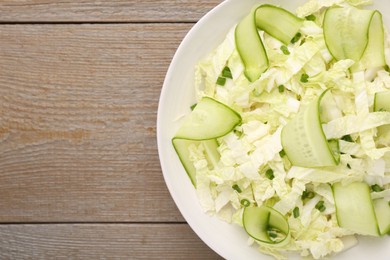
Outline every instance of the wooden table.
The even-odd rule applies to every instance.
[[[0,259],[43,258],[76,258],[173,259],[221,259],[218,255],[208,248],[191,230],[176,207],[164,183],[157,152],[156,135],[156,117],[159,97],[165,74],[175,51],[182,39],[194,23],[222,0],[113,0],[109,1],[87,0],[1,0],[0,6]]]

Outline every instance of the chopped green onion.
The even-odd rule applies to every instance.
[[[267,234],[268,236],[271,240],[276,242],[279,241],[284,238],[286,234],[284,233],[280,230],[271,226],[268,226],[267,230]]]
[[[314,192],[310,191],[305,191],[307,190],[303,191],[302,195],[301,196],[302,199],[310,199],[314,198],[315,195]]]
[[[217,85],[224,86],[226,82],[226,78],[220,77],[219,76],[216,82]]]
[[[316,16],[312,14],[305,17],[305,19],[309,21],[315,21],[316,20]]]
[[[243,132],[238,130],[233,130],[233,132],[237,137],[241,137],[243,134]]]
[[[303,35],[299,32],[291,39],[291,43],[295,44],[293,43],[296,43],[301,37]]]
[[[251,204],[250,203],[248,199],[243,199],[240,201],[241,205],[244,205],[242,206],[247,207]]]
[[[376,192],[380,192],[384,190],[384,189],[377,184],[375,184],[371,186],[372,191]]]
[[[289,55],[290,53],[290,52],[288,48],[286,47],[288,46],[282,45],[280,48],[280,50],[284,53],[282,54]]]
[[[282,93],[284,92],[285,88],[285,86],[283,85],[279,85],[278,88],[279,92]]]
[[[300,212],[299,207],[295,207],[293,210],[293,214],[294,218],[298,218],[300,214]]]
[[[390,68],[387,64],[384,66],[384,70],[388,72],[390,72]]]
[[[235,183],[232,187],[233,189],[239,193],[243,192],[242,191],[240,187],[236,184]]]
[[[233,78],[232,75],[231,71],[229,67],[225,66],[224,69],[223,69],[221,74],[222,76],[223,77],[232,79]]]
[[[314,192],[310,191],[307,193],[307,198],[311,199],[314,198],[315,195]]]
[[[342,137],[341,140],[348,142],[354,142],[351,136],[350,135],[346,135]]]
[[[194,110],[195,106],[196,108],[197,103],[193,104],[190,108],[192,110]]]
[[[275,176],[274,177],[274,173],[272,169],[268,169],[265,174],[265,175],[268,179],[273,180]]]
[[[304,72],[301,76],[300,81],[303,83],[307,83],[309,78],[309,75],[305,73]]]
[[[347,163],[347,168],[351,169],[351,167],[349,163]]]
[[[315,206],[315,208],[319,210],[321,212],[325,211],[326,209],[325,204],[324,206],[324,201],[319,201]]]
[[[282,149],[279,153],[280,158],[281,157],[284,157],[286,154],[284,150]]]
[[[277,238],[278,235],[276,233],[272,232],[268,232],[269,237],[272,238]]]
[[[324,201],[321,200],[320,202],[319,200],[315,206],[316,209],[317,207],[317,209],[322,206],[324,205]]]

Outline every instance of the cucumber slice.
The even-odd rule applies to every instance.
[[[331,121],[342,117],[342,111],[339,109],[335,99],[330,91],[328,91],[327,94],[322,97],[321,102],[320,117],[322,125],[323,124],[325,124]]]
[[[375,94],[374,101],[374,111],[390,111],[390,91],[384,91],[382,92],[378,92]]]
[[[172,143],[176,152],[178,155],[181,162],[193,185],[196,187],[196,170],[190,158],[190,154],[189,147],[192,145],[196,146],[203,145],[205,152],[205,156],[207,160],[212,167],[212,168],[216,167],[220,157],[220,155],[217,149],[218,145],[217,141],[214,139],[202,141],[197,141],[185,139],[173,138]]]
[[[361,182],[355,182],[344,186],[340,183],[337,183],[332,186],[336,209],[336,213],[338,224],[342,227],[359,234],[366,235],[379,236],[380,234],[376,217],[370,193],[370,188],[368,184]]]
[[[328,146],[335,160],[338,162],[340,161],[340,148],[338,139],[330,139],[332,140],[328,140]]]
[[[323,24],[325,41],[330,52],[337,60],[347,59],[351,59],[355,61],[359,61],[363,54],[368,44],[368,32],[373,11],[363,10],[352,7],[335,7],[327,9],[325,14]]]
[[[384,92],[379,92],[375,94],[374,99],[374,111],[390,111],[390,91],[382,91]],[[390,125],[383,125],[377,128],[377,135],[380,136],[385,136],[390,137]]]
[[[263,72],[268,68],[269,64],[268,58],[263,44],[258,32],[256,25],[255,16],[256,10],[259,8],[254,8],[249,15],[246,16],[243,20],[239,22],[235,29],[235,42],[237,50],[240,56],[245,68],[244,73],[247,78],[251,83],[258,79]]]
[[[213,139],[209,140],[201,141],[205,151],[205,155],[208,162],[208,164],[210,167],[210,169],[216,168],[218,163],[220,159],[220,154],[218,150],[219,145],[216,139]]]
[[[244,73],[247,78],[251,83],[258,79],[263,72],[268,69],[269,63],[266,51],[259,35],[258,28],[265,31],[267,33],[285,44],[289,44],[292,39],[297,33],[303,24],[303,20],[286,10],[269,4],[265,4],[252,9],[251,13],[238,23],[235,30],[235,41],[236,47],[245,68]]]
[[[375,211],[379,228],[381,236],[382,235],[386,235],[384,234],[390,233],[390,203],[383,198],[381,199],[377,199],[373,201]]]
[[[334,155],[339,153],[338,151],[338,147],[331,143],[332,147],[331,148],[324,134],[321,123],[320,116],[320,110],[321,100],[328,91],[324,91],[319,97],[319,98],[311,102],[305,110],[301,110],[296,116],[296,117],[287,123],[282,129],[281,138],[283,148],[291,163],[296,166],[307,167],[314,167],[333,166],[339,164],[339,156]]]
[[[241,123],[241,116],[236,111],[216,100],[208,97],[203,97],[198,103],[192,112],[185,118],[183,123],[178,130],[174,138],[197,140],[203,140],[214,139],[225,135],[234,129],[237,125]]]
[[[375,11],[372,17],[368,34],[368,42],[367,46],[359,63],[353,66],[351,70],[356,71],[372,68],[376,68],[381,67],[386,65],[385,55],[384,38],[384,31],[381,12]]]
[[[384,44],[384,34],[381,14],[377,11],[373,10],[363,10],[353,7],[334,7],[327,9],[325,14],[323,23],[325,43],[329,51],[335,59],[339,60],[346,59],[353,59],[356,63],[351,69],[355,71],[378,67],[385,65]]]
[[[279,40],[285,44],[288,45],[293,38],[297,33],[301,27],[303,23],[303,19],[299,18],[290,12],[282,8],[268,4],[264,4],[259,7],[256,12],[256,24],[259,29],[263,30],[270,35]]]
[[[192,183],[196,188],[196,170],[194,166],[192,161],[190,159],[190,154],[189,147],[192,145],[199,145],[200,141],[195,141],[191,140],[174,138],[173,140],[172,138],[172,143],[176,152],[177,153],[182,164]]]
[[[266,206],[262,206],[260,207],[245,207],[243,214],[243,224],[244,228],[249,235],[258,241],[268,244],[272,244],[281,246],[289,242],[290,236],[289,225],[285,217],[280,213],[274,209]]]

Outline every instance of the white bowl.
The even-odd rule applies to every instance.
[[[243,229],[235,225],[226,223],[216,218],[206,215],[201,209],[194,189],[187,175],[172,146],[171,141],[178,127],[178,123],[176,119],[190,112],[190,106],[195,103],[194,82],[194,68],[196,64],[222,42],[230,28],[249,12],[254,5],[262,3],[269,3],[281,6],[292,11],[298,6],[304,3],[304,0],[270,0],[266,1],[246,0],[227,0],[219,5],[202,18],[189,32],[180,45],[172,61],[166,76],[162,90],[158,109],[157,128],[158,151],[165,182],[177,206],[188,223],[198,236],[211,248],[225,259],[273,259],[270,257],[262,254],[255,248],[247,245],[247,235]],[[333,258],[334,259],[372,259],[381,260],[390,259],[390,236],[378,239],[365,237],[359,238],[359,245]],[[376,0],[373,8],[379,9],[383,15],[384,22],[390,29],[390,6],[386,0]]]

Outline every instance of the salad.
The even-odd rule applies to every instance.
[[[264,253],[283,260],[293,253],[318,259],[343,251],[357,243],[356,236],[365,235],[380,237],[390,233],[390,115],[390,39],[383,25],[381,12],[364,8],[371,3],[367,0],[310,0],[293,13],[277,6],[266,4],[255,6],[227,35],[224,41],[195,67],[195,86],[197,102],[184,120],[171,141],[197,193],[200,204],[205,212],[233,224],[241,226],[248,235],[248,242]]]

